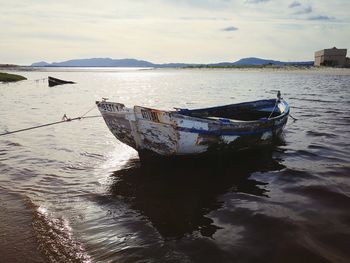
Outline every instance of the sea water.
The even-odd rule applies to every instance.
[[[50,262],[316,262],[349,262],[350,258],[350,72],[342,69],[326,70],[305,69],[301,70],[176,69],[50,68],[14,72],[25,76],[29,80],[8,84],[0,84],[0,133],[61,120],[64,113],[69,117],[79,116],[92,108],[88,115],[100,115],[94,103],[103,97],[129,106],[138,105],[162,109],[207,107],[275,97],[279,89],[290,105],[292,115],[297,121],[289,120],[280,143],[273,148],[208,160],[186,160],[175,163],[159,163],[155,165],[141,165],[136,151],[116,140],[109,131],[101,117],[67,123],[0,137],[0,262]],[[76,82],[76,84],[48,87],[47,76]]]

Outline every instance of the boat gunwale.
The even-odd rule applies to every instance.
[[[182,110],[196,111],[203,110],[210,110],[215,109],[228,107],[233,106],[242,106],[252,104],[259,102],[276,102],[276,99],[264,99],[260,100],[244,102],[229,104],[222,105],[220,106],[216,106],[212,107],[204,108],[191,109],[191,110],[185,108],[181,109],[183,108],[178,109],[181,111]]]

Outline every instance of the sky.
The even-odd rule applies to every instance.
[[[0,0],[0,64],[7,63],[26,65],[39,61],[56,62],[72,59],[85,58],[108,57],[117,59],[126,58],[133,58],[145,60],[155,63],[183,62],[190,63],[211,63],[236,60],[246,57],[256,57],[286,61],[302,61],[313,60],[315,51],[335,46],[339,48],[350,48],[350,0],[186,0],[23,0]]]

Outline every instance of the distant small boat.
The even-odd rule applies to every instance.
[[[71,81],[67,81],[59,79],[49,76],[48,79],[49,88],[50,87],[52,87],[57,85],[70,84],[75,84],[75,82]]]
[[[109,129],[118,140],[130,146],[138,151],[140,156],[149,156],[149,153],[163,156],[190,155],[219,152],[230,150],[239,150],[272,143],[274,137],[280,134],[287,122],[289,111],[288,103],[282,99],[278,91],[278,99],[261,100],[195,110],[185,109],[177,109],[173,111],[165,111],[138,106],[127,108],[124,104],[106,101],[105,99],[96,103]]]

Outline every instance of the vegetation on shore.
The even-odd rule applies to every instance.
[[[218,69],[254,69],[269,68],[273,69],[288,68],[310,68],[313,66],[311,65],[295,65],[291,64],[281,65],[268,64],[254,65],[207,65],[203,64],[205,65],[186,66],[182,68],[188,69],[193,68],[199,68]]]
[[[0,82],[13,82],[17,81],[26,80],[26,78],[20,75],[4,73],[0,72]]]

